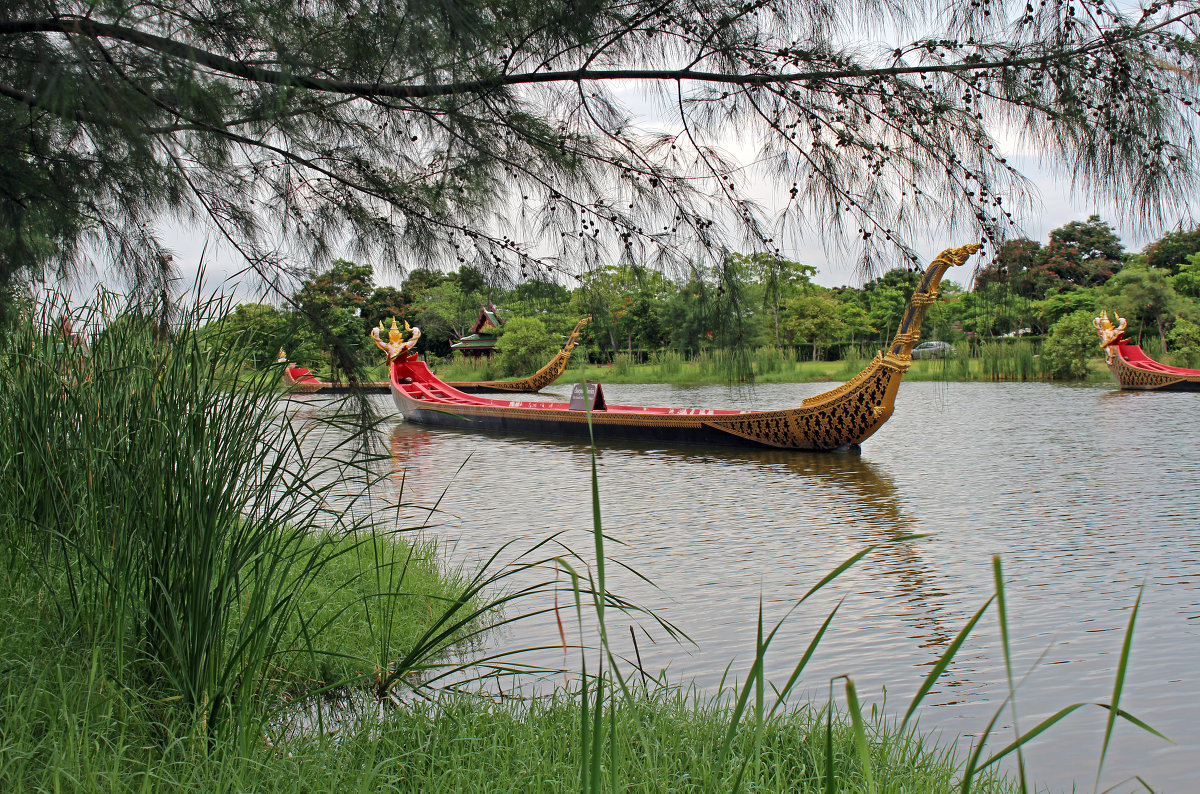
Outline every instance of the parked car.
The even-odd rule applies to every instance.
[[[952,357],[958,354],[956,349],[948,343],[940,341],[927,341],[919,344],[912,351],[912,359],[927,359]]]

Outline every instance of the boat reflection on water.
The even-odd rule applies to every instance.
[[[904,632],[923,647],[944,648],[958,631],[956,614],[946,610],[947,595],[921,549],[930,539],[901,540],[921,533],[918,523],[904,508],[903,496],[889,472],[854,451],[829,453],[744,447],[704,447],[609,441],[595,448],[607,529],[613,513],[636,511],[637,507],[607,501],[620,498],[650,500],[645,506],[646,559],[633,562],[635,568],[651,570],[659,561],[655,555],[694,559],[695,542],[704,540],[704,528],[691,525],[692,516],[680,512],[682,504],[671,499],[701,489],[717,495],[734,507],[760,501],[774,538],[760,554],[796,568],[805,563],[806,529],[817,515],[833,528],[837,549],[822,548],[821,559],[844,559],[871,544],[878,547],[858,566],[870,574],[855,580],[861,593],[889,597],[898,618],[910,627]],[[581,485],[587,481],[593,447],[577,441],[549,439],[512,439],[504,436],[440,428],[432,430],[401,422],[390,431],[395,483],[409,505],[442,505],[442,518],[427,512],[433,523],[449,524],[452,515],[470,526],[479,546],[497,546],[530,526],[562,520],[569,526],[590,526],[590,515],[578,512],[548,520],[545,516],[556,489],[564,487],[564,475]],[[613,497],[610,483],[627,475],[658,482],[663,491],[650,494],[625,488],[623,497]],[[801,503],[803,517],[791,518],[769,508],[775,498]],[[672,598],[686,600],[688,593],[675,591],[690,584],[660,581]],[[472,473],[477,467],[507,467],[504,475]],[[735,573],[708,572],[713,581],[739,578]],[[729,520],[763,523],[739,514]]]

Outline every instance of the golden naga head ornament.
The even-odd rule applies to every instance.
[[[280,348],[278,352],[277,359],[277,363],[287,363],[287,357],[286,353],[283,348]]]
[[[1100,316],[1095,318],[1093,322],[1102,343],[1102,347],[1108,347],[1121,341],[1123,337],[1123,332],[1127,325],[1127,319],[1118,316],[1119,325],[1114,326],[1107,314],[1106,310],[1102,310]]]

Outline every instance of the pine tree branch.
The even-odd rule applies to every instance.
[[[1114,34],[1104,34],[1092,41],[1066,50],[1049,50],[1030,56],[997,60],[891,67],[823,69],[783,74],[763,72],[748,74],[697,71],[693,69],[586,69],[517,73],[457,82],[416,85],[346,81],[292,74],[251,65],[184,43],[131,28],[78,17],[17,21],[0,21],[0,35],[20,35],[32,33],[62,33],[117,40],[196,63],[226,74],[255,82],[365,97],[424,98],[483,92],[509,86],[569,82],[624,80],[682,81],[749,86],[815,81],[943,73],[948,74],[981,72],[1069,62],[1081,56],[1134,40],[1189,18],[1200,16],[1200,9],[1192,9],[1145,28],[1133,27]]]

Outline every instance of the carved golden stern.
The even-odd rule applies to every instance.
[[[909,305],[893,340],[888,349],[888,357],[906,372],[911,362],[911,354],[913,347],[920,341],[920,331],[928,309],[937,299],[937,289],[946,272],[952,267],[961,265],[982,247],[979,243],[973,243],[961,247],[943,250],[928,266],[910,300]]]

